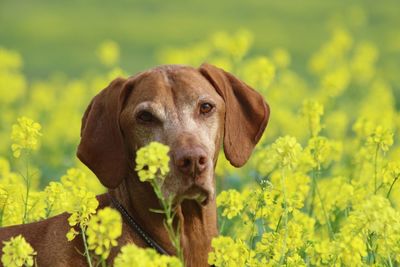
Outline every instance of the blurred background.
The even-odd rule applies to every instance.
[[[325,1],[314,0],[282,1],[258,0],[240,1],[222,0],[218,1],[202,0],[185,1],[181,0],[164,1],[154,0],[145,0],[141,1],[125,0],[107,1],[103,0],[67,1],[25,1],[0,0],[0,40],[3,47],[17,50],[24,59],[24,73],[30,78],[45,78],[55,72],[62,72],[72,77],[81,76],[84,72],[101,68],[95,53],[99,44],[106,40],[112,40],[120,45],[119,65],[129,73],[134,73],[160,63],[156,53],[162,48],[180,46],[203,41],[217,31],[235,32],[239,29],[246,29],[254,35],[254,42],[250,54],[268,54],[274,47],[284,47],[291,52],[294,66],[300,69],[304,67],[304,61],[327,39],[332,28],[342,25],[357,31],[357,37],[362,38],[366,37],[377,45],[380,51],[393,59],[387,62],[388,68],[395,64],[399,64],[400,36],[400,5],[398,1],[385,0],[381,1],[368,0],[350,1],[345,0]]]
[[[75,156],[76,145],[79,141],[80,119],[91,98],[117,76],[127,76],[159,64],[182,63],[198,66],[201,62],[209,61],[231,71],[261,91],[269,101],[274,111],[269,128],[268,143],[281,135],[292,134],[302,141],[306,141],[307,129],[296,127],[287,122],[297,119],[302,101],[309,97],[315,97],[334,112],[326,116],[327,136],[342,139],[353,136],[352,125],[360,115],[385,119],[390,128],[397,128],[400,91],[400,3],[394,0],[332,1],[309,0],[287,1],[177,0],[167,1],[89,0],[51,1],[47,0],[29,1],[0,0],[0,154],[7,162],[2,165],[17,169],[18,161],[12,159],[10,134],[12,125],[19,116],[27,116],[42,124],[43,133],[40,151],[31,158],[37,168],[42,185],[61,176],[70,167],[79,166]],[[370,100],[378,98],[382,101],[374,106],[382,111],[370,116],[364,114]]]

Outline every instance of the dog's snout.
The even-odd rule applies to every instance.
[[[189,149],[182,149],[176,152],[175,157],[175,164],[177,168],[182,174],[194,177],[202,173],[207,167],[207,154],[203,149],[199,148],[191,148]]]

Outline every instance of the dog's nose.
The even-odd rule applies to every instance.
[[[204,150],[200,148],[193,148],[189,149],[183,149],[179,151],[175,154],[175,164],[178,169],[181,173],[195,177],[200,174],[206,169],[207,165],[207,156]]]

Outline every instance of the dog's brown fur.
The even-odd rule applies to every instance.
[[[133,160],[137,149],[152,141],[158,141],[170,146],[170,172],[162,186],[163,194],[176,196],[177,223],[181,224],[181,242],[183,247],[186,266],[207,266],[207,256],[211,248],[211,240],[218,234],[216,212],[214,169],[222,142],[227,159],[236,167],[242,166],[249,158],[254,147],[261,137],[269,118],[269,108],[260,95],[231,74],[208,64],[204,64],[198,69],[189,67],[172,65],[155,68],[127,79],[118,78],[94,98],[85,113],[82,123],[81,142],[78,149],[78,156],[97,176],[104,185],[109,188],[109,194],[115,197],[129,212],[153,239],[171,254],[176,253],[164,228],[162,215],[149,211],[152,208],[159,208],[159,203],[150,185],[140,182],[134,170]],[[38,253],[37,260],[39,266],[86,266],[86,259],[78,253],[83,251],[82,239],[78,236],[73,242],[68,242],[65,236],[69,228],[67,220],[68,214],[63,214],[37,223],[7,227],[0,230],[0,240],[4,241],[15,235],[22,234]],[[124,222],[122,234],[118,241],[118,247],[113,248],[108,261],[111,265],[121,246],[131,242],[145,248],[144,240]],[[197,112],[201,101],[210,102],[214,105],[213,113],[207,114]],[[98,196],[100,208],[111,206],[109,195]],[[140,120],[140,114],[143,110],[154,115],[149,123]],[[188,161],[190,165],[181,164]]]

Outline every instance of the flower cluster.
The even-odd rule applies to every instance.
[[[118,211],[116,211],[110,208],[103,208],[105,209],[99,210],[97,214],[92,216],[88,223],[86,233],[88,246],[90,250],[94,250],[95,254],[100,256],[103,259],[107,259],[108,256],[112,247],[117,245],[117,238],[121,235],[122,231],[122,221],[121,216]]]
[[[370,46],[357,45],[347,31],[336,30],[333,35],[332,40],[313,57],[310,64],[312,72],[320,78],[320,89],[313,93],[312,100],[305,100],[300,112],[296,114],[293,103],[279,91],[283,89],[295,99],[308,95],[298,78],[279,69],[277,75],[280,79],[273,81],[268,100],[282,109],[275,112],[275,119],[278,129],[270,129],[276,140],[262,140],[262,147],[256,150],[251,163],[260,182],[257,189],[248,185],[240,191],[222,191],[216,201],[222,216],[223,233],[233,237],[217,237],[213,246],[213,252],[209,254],[209,261],[217,266],[245,265],[250,266],[305,266],[309,265],[346,266],[363,266],[368,264],[391,265],[397,264],[400,245],[398,241],[398,206],[400,202],[398,182],[400,175],[397,150],[392,129],[396,128],[396,114],[390,89],[385,82],[373,80],[374,59],[364,62],[366,66],[344,63],[355,44],[354,59],[361,62],[360,54],[365,49],[376,49]],[[352,103],[358,102],[362,111],[354,115],[349,107],[339,105],[336,98],[350,90],[349,83],[362,86],[369,84],[368,98],[362,99],[352,99]],[[352,114],[354,135],[349,135],[350,121],[347,114]],[[300,116],[305,118],[306,125],[297,123]],[[281,138],[281,133],[292,133]],[[219,173],[224,173],[224,169],[218,169]],[[296,90],[285,89],[293,86]],[[371,102],[375,106],[372,113]],[[335,110],[339,107],[344,110]]]
[[[308,100],[303,102],[302,113],[308,122],[308,123],[310,130],[311,136],[315,137],[316,136],[318,135],[322,128],[321,124],[320,123],[320,119],[324,112],[323,107],[319,102],[315,101]]]
[[[96,210],[98,206],[98,202],[96,198],[94,193],[86,191],[85,189],[77,189],[74,193],[73,200],[68,208],[68,212],[72,214],[70,216],[68,219],[68,224],[72,227],[66,236],[69,241],[73,240],[79,232],[73,227],[78,226],[82,228],[86,227],[91,216],[96,213]]]
[[[119,47],[117,43],[113,41],[110,40],[102,42],[98,48],[97,53],[97,54],[100,61],[103,65],[108,66],[115,66],[119,59]]]
[[[13,125],[11,138],[14,143],[13,143],[11,147],[13,152],[14,157],[19,158],[23,150],[27,152],[37,150],[39,145],[39,141],[38,138],[42,135],[40,131],[41,129],[41,125],[26,117],[22,117],[18,119],[18,123]]]
[[[11,267],[34,266],[34,258],[36,255],[36,253],[29,243],[26,241],[22,235],[17,235],[19,236],[13,237],[8,241],[3,242],[4,246],[2,249],[2,254],[1,261],[4,266]]]
[[[85,174],[81,171],[77,169],[71,169],[67,171],[67,174],[61,177],[61,186],[58,188],[68,194],[69,201],[64,205],[64,209],[69,213],[72,213],[68,219],[69,225],[72,227],[66,236],[69,241],[73,240],[79,233],[74,227],[78,227],[85,230],[90,219],[92,215],[96,213],[96,210],[99,204],[95,194],[91,191],[88,190],[87,186],[85,186],[86,182],[85,183],[86,178]]]
[[[400,162],[389,162],[382,171],[382,180],[383,184],[387,184],[391,183],[393,185],[400,177]],[[390,193],[391,189],[388,193],[389,195]]]
[[[305,150],[310,154],[314,161],[314,165],[320,169],[322,164],[327,165],[333,161],[337,161],[341,158],[342,146],[340,142],[334,141],[322,136],[317,136],[309,139],[308,144]]]
[[[138,173],[139,178],[142,182],[147,181],[153,180],[157,178],[162,177],[169,172],[169,158],[168,153],[169,151],[169,147],[157,142],[151,142],[150,144],[142,148],[137,151],[136,160],[136,167],[135,169]]]
[[[247,266],[251,260],[251,256],[250,252],[245,244],[239,240],[239,241],[235,242],[234,240],[229,237],[220,236],[212,240],[212,245],[214,252],[209,253],[208,263],[217,266],[225,267],[234,266]]]
[[[133,244],[122,247],[121,251],[115,259],[113,266],[118,267],[134,267],[138,266],[149,267],[182,267],[182,265],[178,258],[172,256],[160,255],[154,250],[150,249],[142,249]]]
[[[271,145],[273,154],[270,156],[275,159],[279,166],[283,168],[293,169],[297,164],[299,160],[299,157],[302,151],[302,147],[297,141],[295,137],[287,136],[284,137],[280,137]]]
[[[217,198],[217,205],[222,208],[223,208],[222,216],[226,216],[229,220],[236,216],[242,211],[243,207],[243,201],[242,196],[238,191],[234,190],[230,190],[224,191],[219,194]]]
[[[381,150],[385,152],[393,145],[393,132],[387,129],[385,129],[381,126],[377,126],[373,132],[371,134],[367,140],[368,144],[376,146]]]

